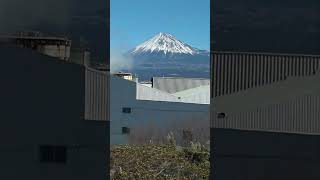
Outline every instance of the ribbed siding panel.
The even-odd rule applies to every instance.
[[[239,62],[241,62],[237,59],[237,55],[235,53],[233,56],[234,61],[233,59],[235,66],[235,85],[234,92],[238,92],[239,90],[239,77],[240,79],[239,71],[240,73],[239,66]]]
[[[185,103],[206,104],[210,104],[210,85],[201,86],[171,94],[166,92],[161,91],[155,88],[148,87],[137,82],[136,87],[136,99],[141,100],[161,101],[164,102],[178,102]]]
[[[153,80],[153,87],[162,91],[169,93],[174,93],[188,89],[195,88],[204,85],[208,85],[210,84],[210,80],[209,79],[195,78],[176,78],[158,77],[154,77]]]
[[[215,56],[217,56],[217,58],[215,60],[217,66],[216,67],[217,75],[215,80],[217,80],[214,83],[216,87],[216,91],[217,90],[215,94],[217,95],[215,96],[220,96],[221,80],[222,79],[221,76],[222,75],[221,70],[221,60],[219,60],[221,55],[219,54]]]
[[[281,80],[285,80],[286,78],[286,61],[285,57],[281,57],[281,63],[282,67],[280,71],[281,71]]]
[[[235,77],[236,79],[235,73],[235,69],[236,65],[235,67],[234,55],[230,55],[231,61],[231,69],[230,73],[231,79],[230,85],[231,83],[230,88],[230,93],[233,93],[235,90]]]
[[[309,76],[313,75],[319,71],[320,60],[320,56],[302,55],[250,53],[238,53],[217,52],[213,53],[215,57],[214,64],[215,76],[212,84],[215,88],[213,91],[213,103],[217,96],[224,96],[251,88],[262,86],[285,80],[291,76]],[[276,131],[294,133],[320,134],[320,124],[319,120],[320,116],[320,98],[315,95],[302,96],[302,95],[286,103],[269,105],[270,106],[257,108],[255,111],[248,112],[232,113],[225,112],[228,116],[224,119],[219,119],[215,118],[216,112],[212,112],[213,118],[212,127],[254,130],[271,131]],[[220,97],[219,101],[223,101],[223,97]],[[218,106],[213,109],[219,109]]]
[[[85,114],[84,118],[87,120],[100,120],[104,121],[109,120],[109,105],[108,107],[109,100],[108,102],[109,96],[109,78],[108,73],[100,71],[87,67],[86,66],[85,77]]]
[[[139,100],[147,100],[160,101],[177,102],[182,102],[178,97],[168,93],[152,88],[139,84],[137,84],[137,94],[136,98]]]
[[[250,71],[249,66],[251,63],[249,61],[249,55],[245,55],[245,62],[247,62],[245,68],[246,66],[245,73],[245,89],[249,88],[249,83],[250,79],[249,74]]]
[[[221,62],[221,75],[220,90],[220,94],[224,94],[225,86],[225,80],[226,70],[225,65],[226,63],[225,54],[222,55],[224,60],[222,61]]]
[[[315,74],[319,67],[320,56],[294,55],[280,54],[246,53],[213,52],[214,62],[213,61],[214,81],[212,87],[214,87],[213,92],[213,97],[221,96],[256,87],[265,85],[284,80],[290,76],[309,76]],[[183,84],[187,84],[187,86],[195,86],[195,84],[188,84],[188,82],[179,82],[173,83],[163,82],[155,82],[155,86],[161,86],[168,91],[176,91],[179,89],[184,89]],[[158,84],[165,83],[162,85]]]
[[[242,74],[241,79],[241,90],[245,90],[245,86],[246,76],[245,77],[246,73],[246,64],[247,64],[245,60],[245,54],[242,54],[241,57],[241,62],[242,66],[241,73]]]
[[[263,108],[258,108],[254,111],[250,112],[232,113],[228,114],[227,119],[217,119],[212,123],[214,128],[226,128],[239,129],[254,130],[271,131],[280,132],[297,133],[316,134],[320,134],[319,111],[320,97],[313,95],[306,95],[306,96],[297,98],[286,103],[270,105]]]
[[[266,67],[266,56],[262,55],[258,55],[258,61],[260,61],[259,71],[260,77],[258,81],[258,86],[262,86],[264,83],[264,79],[266,71],[265,69]]]
[[[232,62],[231,55],[229,55],[227,56],[228,62],[228,66],[227,66],[228,68],[227,73],[228,71],[227,75],[227,79],[226,79],[227,81],[226,94],[230,94],[231,92],[232,86],[231,88],[232,78],[232,68],[231,70],[232,66]]]

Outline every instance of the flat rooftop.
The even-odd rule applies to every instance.
[[[60,37],[50,36],[40,35],[34,34],[36,35],[30,34],[17,34],[19,35],[13,34],[0,34],[0,40],[1,42],[10,43],[22,44],[28,42],[35,42],[38,44],[62,44],[70,46],[71,44],[71,40],[66,37]]]

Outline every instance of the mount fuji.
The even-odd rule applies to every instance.
[[[171,34],[161,32],[156,35],[150,39],[137,46],[126,53],[125,55],[131,59],[133,63],[132,69],[130,71],[140,76],[140,79],[148,79],[153,76],[172,76],[195,77],[209,77],[210,61],[210,55],[209,51],[196,48],[189,45],[179,40]]]
[[[182,42],[170,34],[160,32],[159,34],[137,46],[131,53],[134,54],[155,53],[153,52],[168,54],[172,54],[170,55],[177,54],[186,54],[193,55],[200,54],[205,52],[207,51],[202,51],[189,45]]]

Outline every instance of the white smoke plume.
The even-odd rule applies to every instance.
[[[114,73],[120,71],[130,71],[133,67],[133,62],[132,58],[128,57],[127,57],[124,55],[119,51],[115,50],[111,50],[110,55],[110,69],[111,73]]]

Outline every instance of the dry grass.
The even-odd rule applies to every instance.
[[[192,119],[188,120],[183,120],[183,124],[175,122],[170,125],[170,127],[158,127],[152,123],[145,125],[140,124],[139,127],[131,128],[131,131],[128,137],[129,144],[147,144],[145,143],[152,144],[162,144],[166,143],[166,136],[170,133],[172,133],[177,145],[185,146],[189,141],[199,142],[202,144],[206,144],[210,139],[210,123],[203,120],[199,121]]]
[[[116,145],[111,147],[111,166],[110,175],[111,179],[143,179],[149,180],[156,179],[209,179],[210,165],[209,157],[210,155],[210,146],[209,142],[210,136],[210,126],[209,122],[191,119],[183,121],[183,124],[173,123],[166,127],[158,127],[151,123],[147,125],[139,124],[139,127],[131,128],[128,137],[129,141],[129,145]]]
[[[111,149],[111,166],[110,175],[111,179],[145,179],[147,180],[158,179],[208,179],[210,170],[209,153],[208,149],[196,147],[180,148],[173,145],[166,144],[162,145],[155,145],[150,144],[146,145],[123,145],[113,146]]]

